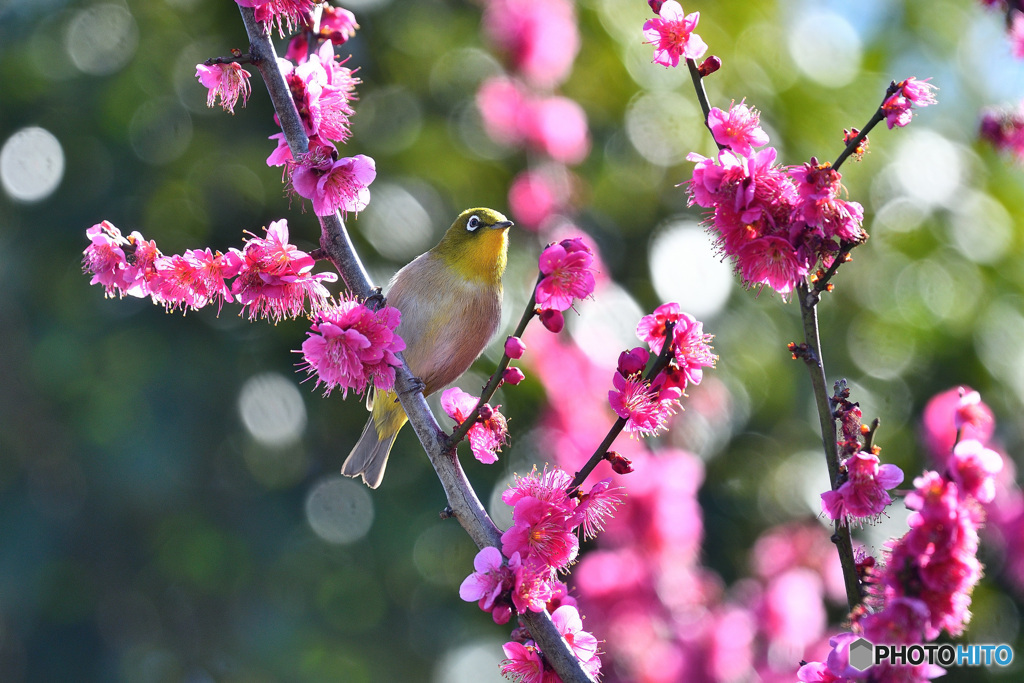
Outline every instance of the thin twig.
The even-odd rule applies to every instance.
[[[584,466],[577,472],[567,488],[567,495],[573,496],[589,475],[605,457],[614,441],[625,427],[627,419],[619,417],[613,425],[594,453]],[[675,322],[666,322],[665,339],[661,352],[647,373],[644,379],[649,384],[663,369],[667,367],[674,357],[672,338]]]
[[[458,460],[448,447],[447,438],[429,409],[418,382],[402,358],[402,365],[396,371],[395,388],[400,402],[443,487],[453,514],[479,548],[490,546],[501,547],[501,532],[491,520],[465,475]],[[250,53],[259,57],[258,69],[265,80],[294,159],[308,151],[308,141],[289,91],[277,64],[276,54],[269,38],[255,19],[251,8],[239,7],[251,44]],[[362,298],[369,298],[375,290],[355,251],[341,218],[336,214],[332,217],[321,218],[321,247],[335,266],[349,290]],[[520,614],[546,658],[565,683],[594,683],[583,670],[578,660],[551,620],[548,612]]]
[[[491,376],[481,395],[475,408],[455,430],[448,439],[448,447],[453,450],[465,437],[472,425],[478,420],[482,407],[487,404],[501,384],[504,373],[512,359],[504,352],[495,371]],[[536,286],[545,275],[541,274],[535,286],[521,318],[512,336],[521,337],[532,318],[537,315],[536,306]]]

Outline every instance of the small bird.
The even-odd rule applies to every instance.
[[[401,322],[397,331],[407,345],[403,354],[412,373],[423,382],[425,396],[445,387],[463,374],[481,353],[495,332],[500,321],[503,291],[502,278],[507,262],[508,229],[514,224],[499,212],[486,208],[473,208],[460,213],[437,245],[398,271],[389,284],[386,301],[401,312]],[[371,393],[366,404],[372,414],[360,438],[343,464],[342,474],[352,477],[360,476],[369,487],[377,488],[381,483],[391,448],[407,417],[394,391]]]

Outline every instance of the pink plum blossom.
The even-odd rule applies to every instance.
[[[361,154],[354,157],[344,158],[333,161],[328,158],[320,160],[312,159],[296,164],[292,172],[292,184],[295,192],[301,196],[312,200],[314,211],[318,216],[330,215],[338,211],[345,213],[363,211],[370,201],[369,185],[376,177],[375,161],[371,158]]]
[[[823,511],[833,520],[841,520],[845,523],[861,522],[878,518],[892,500],[887,491],[899,485],[903,480],[903,473],[897,466],[890,464],[880,464],[877,456],[871,453],[861,452],[850,456],[844,463],[847,472],[845,481],[836,489],[821,494]]]
[[[682,6],[674,0],[668,0],[662,4],[657,18],[648,20],[643,27],[645,42],[655,46],[654,62],[669,67],[677,66],[681,58],[698,60],[707,51],[707,46],[698,34],[693,33],[699,20],[699,11],[685,16]]]
[[[728,147],[737,154],[747,157],[752,156],[754,152],[753,148],[768,144],[769,140],[768,136],[759,125],[759,111],[742,103],[731,105],[727,113],[716,107],[710,110],[707,123],[717,143]]]
[[[482,463],[491,464],[498,460],[497,454],[508,441],[508,435],[506,419],[497,409],[485,404],[488,414],[486,418],[482,409],[481,416],[470,428],[467,434],[473,456]],[[444,391],[441,398],[441,405],[445,412],[459,424],[464,423],[480,400],[455,386]]]
[[[546,670],[540,651],[531,640],[526,644],[513,641],[502,645],[506,658],[501,664],[501,674],[515,683],[560,683],[560,679],[553,670]]]
[[[600,671],[601,663],[597,651],[599,641],[590,633],[583,630],[583,623],[577,608],[572,605],[563,605],[552,611],[551,618],[556,628],[566,641],[586,672],[593,677]]]
[[[576,558],[579,548],[579,542],[573,531],[570,516],[563,506],[533,497],[525,497],[516,502],[513,511],[513,524],[502,536],[502,551],[507,557],[517,552],[524,558],[532,557],[538,559],[550,567],[561,568],[567,566]]]
[[[536,304],[542,310],[549,310],[563,311],[571,308],[575,299],[584,299],[593,293],[595,286],[594,274],[590,266],[593,260],[591,251],[583,242],[581,238],[565,239],[547,247],[541,254],[539,260],[539,268],[544,277],[536,286]]]
[[[249,318],[266,317],[276,322],[285,317],[294,317],[308,311],[314,313],[325,308],[329,293],[322,283],[336,281],[338,275],[328,272],[313,274],[314,259],[288,242],[288,222],[283,219],[270,223],[264,239],[252,235],[244,247],[242,268],[233,283],[231,291],[243,308],[248,310]]]
[[[154,297],[169,308],[182,307],[197,310],[212,302],[218,302],[218,312],[224,302],[234,301],[227,280],[234,278],[241,270],[243,261],[240,251],[232,250],[226,253],[214,252],[208,248],[203,250],[187,250],[185,254],[159,258],[154,262],[157,274],[151,286]]]
[[[124,249],[129,244],[118,228],[108,221],[105,220],[87,229],[86,234],[90,241],[89,246],[83,251],[83,271],[93,275],[90,284],[99,284],[104,287],[105,297],[123,296],[130,283],[125,279],[128,263]]]
[[[808,273],[811,265],[806,258],[802,257],[788,240],[778,236],[768,236],[751,241],[737,252],[737,265],[744,281],[750,286],[766,285],[784,296],[792,293],[798,284]]]
[[[222,109],[233,114],[235,105],[240,97],[244,107],[251,90],[249,82],[250,74],[237,63],[232,62],[225,64],[216,64],[210,65],[200,64],[196,66],[196,77],[204,87],[208,89],[207,107],[212,107],[219,96]]]
[[[618,416],[626,421],[624,430],[631,435],[655,435],[667,428],[667,420],[675,411],[678,401],[672,400],[662,400],[657,389],[652,388],[651,384],[638,375],[634,375],[627,378],[616,372],[613,378],[614,389],[608,392],[609,402],[612,408]]]
[[[922,107],[938,103],[934,96],[936,87],[927,82],[931,79],[918,80],[914,76],[895,84],[895,91],[885,99],[881,106],[887,125],[891,129],[895,127],[903,127],[909,124],[912,119],[912,106]]]
[[[316,386],[325,385],[325,396],[335,389],[341,389],[343,398],[350,389],[361,395],[372,384],[377,390],[387,391],[393,388],[396,368],[402,364],[396,354],[405,349],[405,344],[395,331],[400,323],[401,313],[389,305],[375,312],[358,301],[347,299],[325,308],[318,313],[301,348],[305,368],[311,377],[316,377]]]
[[[489,612],[493,609],[497,600],[503,593],[511,590],[514,582],[514,571],[505,562],[500,550],[492,546],[486,546],[478,552],[474,560],[474,566],[475,572],[469,575],[460,586],[459,593],[462,600],[469,602],[477,601],[481,610]]]

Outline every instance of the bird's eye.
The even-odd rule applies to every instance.
[[[467,224],[467,228],[469,231],[473,231],[477,230],[480,226],[481,222],[478,216],[474,215],[469,218]]]

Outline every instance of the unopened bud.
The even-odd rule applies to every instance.
[[[636,347],[630,350],[622,352],[619,356],[617,370],[624,377],[628,377],[644,370],[649,359],[650,354],[647,350],[641,347]]]
[[[511,615],[511,607],[503,604],[501,605],[494,605],[494,606],[491,612],[494,623],[498,625],[503,625],[509,622]]]
[[[485,421],[490,420],[493,415],[493,410],[490,405],[485,403],[479,410],[479,421]]]
[[[605,454],[605,459],[609,461],[614,472],[621,475],[627,474],[634,471],[631,464],[631,461],[618,453],[614,451],[610,451]]]
[[[560,311],[552,309],[546,309],[540,312],[540,320],[546,329],[554,333],[560,332],[564,326],[564,317]]]
[[[502,378],[503,382],[512,385],[516,385],[525,379],[525,376],[521,369],[517,367],[510,367],[505,370]]]
[[[707,77],[720,69],[722,65],[722,61],[719,57],[712,55],[705,59],[698,68],[698,71],[701,77]]]
[[[519,337],[509,336],[504,346],[504,353],[511,359],[520,359],[526,350],[526,346]]]
[[[649,5],[655,14],[659,14],[663,4],[664,4],[664,0],[648,0]]]

